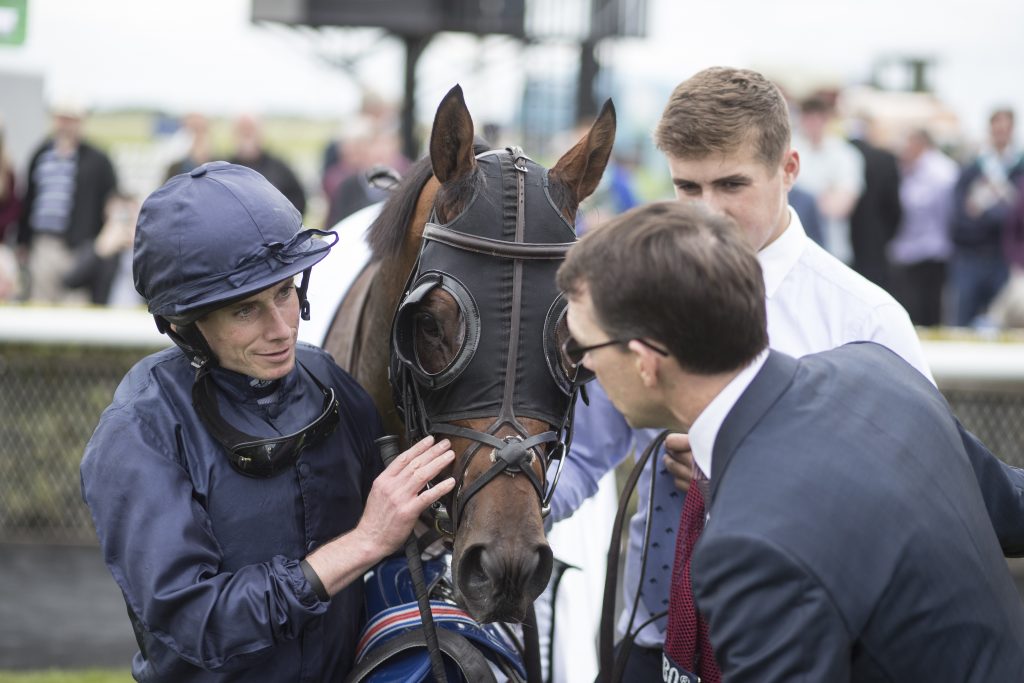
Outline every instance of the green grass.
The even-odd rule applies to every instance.
[[[58,670],[23,672],[6,672],[0,671],[0,683],[132,683],[132,678],[128,670],[111,670],[89,669],[87,670]]]

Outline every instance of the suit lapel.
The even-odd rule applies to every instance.
[[[723,476],[736,449],[750,431],[790,384],[796,371],[798,363],[796,359],[775,351],[770,351],[769,355],[761,369],[727,415],[720,428],[713,448],[710,487],[711,501]]]

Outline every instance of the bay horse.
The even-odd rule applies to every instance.
[[[402,419],[414,419],[441,438],[448,437],[457,456],[453,469],[458,485],[444,505],[452,514],[454,545],[451,570],[457,599],[477,621],[521,621],[549,580],[553,556],[545,539],[542,510],[552,449],[566,447],[548,436],[567,426],[522,406],[521,396],[532,396],[542,404],[560,389],[550,378],[545,383],[535,369],[560,363],[551,373],[570,373],[568,361],[560,357],[561,342],[568,333],[552,276],[569,243],[575,240],[574,221],[580,202],[596,189],[609,158],[615,134],[615,111],[609,99],[587,133],[548,170],[532,162],[516,148],[490,151],[475,139],[473,122],[458,85],[441,100],[433,123],[428,156],[413,165],[391,195],[367,233],[372,259],[346,294],[325,339],[324,347],[370,393],[390,434],[415,434]],[[441,378],[455,368],[461,373],[470,345],[477,361],[501,368],[497,391],[507,400],[487,415],[460,416],[459,404],[481,387]],[[550,292],[544,341],[532,332],[537,312],[513,313],[510,322],[493,320],[498,313],[541,290]],[[409,396],[400,410],[396,373],[415,374],[418,403],[445,402],[447,420],[426,419]],[[449,258],[466,266],[461,276],[421,264],[421,256],[451,247]],[[515,244],[539,232],[558,236],[557,244]],[[514,231],[503,240],[492,237],[495,221]],[[474,220],[486,210],[495,210],[496,220]],[[575,393],[558,397],[570,405]],[[514,463],[505,450],[516,450]]]

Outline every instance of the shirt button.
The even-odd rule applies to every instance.
[[[308,476],[310,468],[308,464],[304,462],[299,464],[298,469],[301,476]]]
[[[310,540],[306,545],[307,551],[310,552],[314,550],[317,546],[317,544],[314,540]]]

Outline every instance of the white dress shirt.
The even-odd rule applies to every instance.
[[[906,311],[885,291],[846,266],[807,237],[797,214],[790,208],[790,225],[776,240],[761,250],[757,255],[764,274],[769,342],[771,348],[796,357],[831,349],[852,341],[874,341],[892,350],[934,382],[924,357],[918,337]]]
[[[769,352],[766,348],[749,364],[734,377],[705,408],[693,422],[689,431],[689,439],[694,461],[706,478],[711,479],[712,450],[720,428],[725,419],[767,360]]]

